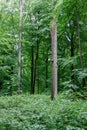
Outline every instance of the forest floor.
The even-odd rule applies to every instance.
[[[32,96],[25,94],[27,95],[23,95],[17,96],[18,95],[10,96],[4,96],[0,97],[0,130],[87,130],[87,100],[79,99],[78,97],[76,100],[76,97],[72,95],[67,93],[63,94],[65,93],[58,94],[60,95],[53,101],[50,100],[50,96],[46,95],[36,95]]]

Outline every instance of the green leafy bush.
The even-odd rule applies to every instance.
[[[70,99],[66,98],[66,95],[62,94],[60,94],[55,101],[51,101],[49,96],[42,95],[38,95],[30,96],[29,95],[11,96],[0,97],[0,130],[87,130],[87,101],[83,100],[79,99],[81,100],[72,101],[70,97]],[[69,95],[68,96],[69,98]]]

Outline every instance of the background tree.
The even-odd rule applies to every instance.
[[[22,61],[21,63],[22,57],[22,35],[23,29],[22,31],[23,26],[22,28],[23,24],[22,26],[23,22],[22,20],[23,18],[23,7],[24,1],[22,0],[19,1],[20,11],[20,17],[19,30],[19,38],[18,51],[18,92],[20,95],[21,87],[21,78],[22,74],[21,76],[22,72]]]
[[[37,0],[39,1],[33,0],[31,1],[27,0],[23,7],[21,21],[20,16],[19,3],[17,0],[11,1],[2,0],[4,1],[0,1],[0,74],[1,72],[0,79],[0,94],[8,94],[12,95],[18,91],[18,72],[19,68],[22,72],[22,77],[20,72],[21,79],[19,81],[21,86],[19,87],[24,93],[27,92],[34,94],[35,93],[44,93],[49,94],[53,92],[51,92],[52,80],[52,65],[53,57],[51,40],[52,40],[51,36],[55,24],[55,29],[58,30],[55,38],[57,39],[56,42],[58,43],[56,47],[57,49],[55,54],[57,54],[55,59],[58,60],[58,71],[56,67],[56,86],[59,86],[54,90],[62,91],[66,90],[81,91],[85,91],[82,86],[83,86],[83,79],[85,79],[85,86],[86,88],[87,70],[87,63],[86,59],[87,55],[87,41],[86,37],[87,33],[86,26],[87,16],[86,18],[87,12],[87,1],[78,0],[78,4],[76,8],[76,1],[70,1],[64,0],[64,2],[55,0],[52,9],[52,1],[48,0]],[[19,48],[21,48],[17,46],[21,43],[22,50],[22,54],[20,56],[22,67],[18,68],[18,56]],[[83,72],[80,59],[82,54],[82,63],[84,68]],[[80,49],[79,49],[78,36],[80,39]],[[21,33],[21,37],[19,39],[19,32]],[[78,35],[78,24],[79,26],[79,35]],[[19,28],[19,20],[21,23]],[[52,30],[50,34],[50,26]],[[81,48],[81,56],[80,54],[80,50]],[[78,20],[76,19],[78,15]],[[57,91],[54,92],[57,93]]]

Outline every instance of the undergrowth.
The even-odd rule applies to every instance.
[[[0,130],[87,130],[87,102],[86,100],[78,99],[78,97],[75,101],[75,97],[71,94],[67,93],[61,93],[63,94],[59,94],[59,96],[53,101],[50,100],[50,96],[40,95],[28,96],[30,95],[24,95],[16,96],[16,95],[9,97],[11,96],[0,97]]]

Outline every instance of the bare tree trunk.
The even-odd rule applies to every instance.
[[[22,49],[21,51],[22,47],[22,24],[23,10],[23,0],[18,1],[21,3],[19,3],[20,5],[20,17],[19,30],[19,38],[18,51],[18,94],[20,94],[21,90],[21,75],[22,69],[21,71],[22,65],[22,60],[21,62],[22,55],[22,51],[21,53]]]
[[[34,94],[34,46],[32,44],[31,49],[31,88],[30,93],[33,94]]]
[[[39,40],[38,39],[39,37],[37,35],[37,46],[36,55],[34,67],[34,79],[33,83],[34,91],[35,93],[35,86],[37,73],[37,68],[39,55]],[[34,94],[34,93],[33,92],[33,94]]]
[[[52,66],[52,90],[51,99],[53,100],[57,95],[57,25],[56,20],[53,19],[53,23],[51,27],[51,32],[52,46],[52,61],[53,59]]]
[[[57,76],[58,76],[57,73],[57,21],[54,15],[54,12],[55,0],[52,0],[52,4],[53,18],[51,26],[51,31],[50,29],[51,33],[51,37],[52,51],[52,87],[51,98],[52,100],[56,98],[55,97],[57,96],[57,79],[58,81]]]
[[[34,65],[34,71],[33,84],[33,93],[31,94],[34,94],[35,90],[36,81],[37,79],[38,90],[38,94],[39,92],[39,86],[40,88],[39,83],[39,68],[38,67],[39,63],[38,65],[39,55],[39,45],[40,47],[39,39],[39,35],[37,34],[36,48],[36,55]],[[39,31],[39,25],[37,28],[37,31]],[[38,14],[39,16],[39,12],[37,12]],[[39,21],[39,17],[38,20],[36,21]]]
[[[32,56],[31,61],[31,89],[30,93],[33,94],[35,93],[35,87],[36,81],[37,79],[38,91],[39,94],[39,70],[38,65],[39,51],[39,43],[37,40],[37,47],[35,61],[34,60],[34,46],[31,47],[31,58]]]
[[[46,61],[46,88],[48,88],[48,48],[47,48]]]
[[[80,39],[80,30],[79,21],[78,14],[78,10],[77,6],[78,4],[77,0],[76,1],[76,18],[77,24],[77,28],[78,42],[79,48],[80,58],[80,62],[83,74],[84,72],[84,67],[83,62],[82,51],[82,47]],[[85,79],[84,77],[82,80],[82,85],[84,88],[86,84]]]
[[[74,35],[72,31],[70,40],[71,44],[71,57],[74,57],[74,43],[73,39],[75,39],[73,37]],[[74,67],[72,63],[71,68],[71,81],[74,86],[74,78],[75,78],[73,73]],[[74,91],[74,90],[73,86],[71,89]]]
[[[38,90],[38,94],[40,94],[40,82],[39,77],[40,79],[39,74],[39,67],[38,65],[37,72],[37,77],[38,75],[37,80]]]
[[[40,92],[40,85],[39,80],[40,82],[39,77],[39,50],[40,44],[38,39],[37,41],[37,59],[36,63],[37,61],[36,66],[37,68],[36,73],[36,77],[37,83],[38,95]],[[40,37],[38,36],[37,36],[38,38]]]

